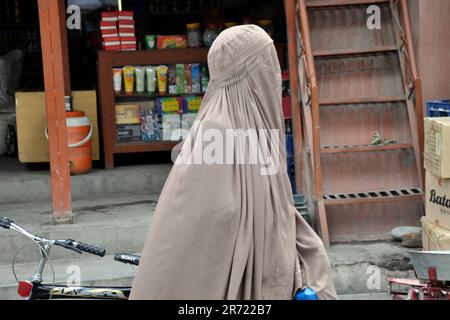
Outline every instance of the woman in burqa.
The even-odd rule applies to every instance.
[[[226,29],[215,40],[208,54],[210,81],[195,123],[185,141],[160,196],[145,243],[141,260],[129,299],[292,299],[299,288],[311,287],[321,299],[335,299],[336,295],[326,251],[321,240],[294,208],[290,184],[287,174],[284,141],[284,122],[281,103],[281,73],[273,41],[263,29],[254,25],[244,25]],[[214,137],[219,133],[250,130],[258,131],[256,141],[249,142],[249,136],[238,135],[233,149],[211,152],[215,160],[193,161],[195,154],[207,154]],[[278,164],[267,170],[268,161],[249,162],[245,161],[219,161],[217,155],[236,160],[239,152],[255,152],[255,144],[258,155],[270,153]],[[277,132],[264,139],[261,133],[270,130]],[[240,160],[250,158],[242,155]]]

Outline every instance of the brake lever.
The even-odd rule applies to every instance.
[[[79,254],[82,254],[83,252],[83,251],[75,247],[73,247],[69,241],[70,240],[58,240],[54,242],[57,245],[73,251]]]

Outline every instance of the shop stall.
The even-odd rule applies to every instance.
[[[251,1],[238,2],[230,1],[226,7],[219,1],[194,1],[190,2],[176,1],[145,1],[140,4],[123,2],[122,10],[103,11],[100,15],[98,44],[97,65],[99,108],[102,130],[102,140],[105,168],[114,168],[114,154],[142,152],[169,151],[181,140],[192,124],[208,84],[207,53],[214,40],[222,30],[239,24],[254,23],[265,29],[274,39],[282,69],[285,68],[285,29],[276,27],[273,18],[274,12],[283,11],[282,3],[277,5],[272,1],[257,2]]]

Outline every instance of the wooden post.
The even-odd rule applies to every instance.
[[[421,80],[418,73],[416,60],[415,53],[413,45],[413,40],[411,28],[411,24],[409,16],[409,9],[407,0],[401,0],[400,3],[401,17],[403,24],[406,37],[406,43],[409,61],[415,90],[416,98],[416,115],[418,138],[420,154],[420,167],[421,171],[422,183],[424,186],[425,178],[425,171],[423,166],[424,160],[424,116],[425,118],[423,101]]]
[[[68,142],[66,125],[65,104],[64,95],[70,95],[70,83],[66,28],[65,7],[65,0],[38,0],[40,30],[43,64],[45,89],[49,153],[51,177],[53,219],[55,223],[71,222],[72,218],[71,201],[71,195]]]
[[[329,237],[328,225],[323,197],[322,187],[323,181],[322,182],[320,139],[320,128],[319,105],[319,94],[314,60],[314,56],[312,50],[310,31],[307,11],[306,0],[297,0],[300,23],[300,31],[303,37],[303,43],[305,50],[307,67],[311,89],[311,107],[313,130],[313,136],[312,143],[314,176],[315,192],[316,200],[317,200],[319,231],[325,246],[329,247],[330,242]]]
[[[284,4],[287,29],[288,51],[290,86],[291,98],[292,124],[294,143],[294,152],[295,174],[296,185],[298,193],[304,193],[304,187],[303,148],[303,143],[302,122],[299,101],[299,88],[298,65],[297,40],[295,19],[296,15],[295,4],[295,0],[285,0]]]

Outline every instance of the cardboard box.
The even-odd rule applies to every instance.
[[[118,11],[117,13],[117,17],[119,21],[126,20],[133,20],[133,11]]]
[[[119,28],[118,31],[119,36],[122,37],[135,37],[135,34],[134,29],[128,29],[130,28],[123,29],[125,28]]]
[[[441,179],[427,171],[425,180],[425,187],[426,191],[425,198],[426,205],[425,206],[426,211],[426,215],[429,220],[443,228],[450,230],[450,179]]]
[[[136,37],[132,36],[133,37],[120,37],[120,43],[122,52],[123,51],[127,51],[127,50],[131,51],[136,50]]]
[[[117,25],[115,21],[100,21],[100,30],[117,30]]]
[[[450,231],[446,229],[442,228],[437,225],[433,223],[426,217],[422,217],[421,221],[422,225],[422,240],[423,250],[428,251],[445,251],[450,250]]]
[[[101,12],[101,20],[104,21],[114,21],[114,22],[118,20],[118,17],[116,12],[114,11],[105,11]]]
[[[446,117],[442,118],[425,118],[425,127],[424,150],[424,165],[426,169],[438,177],[443,178],[450,178],[450,117]]]
[[[108,29],[106,30],[102,30],[101,33],[102,39],[104,42],[109,40],[111,38],[115,38],[119,36],[117,29]]]
[[[140,117],[139,110],[140,106],[137,104],[116,104],[115,108],[116,114],[116,124],[140,124]]]
[[[121,44],[120,49],[122,51],[136,51],[136,44]]]
[[[49,162],[48,142],[44,134],[47,121],[46,116],[46,104],[44,92],[16,92],[15,96],[16,100],[16,113],[17,135],[19,158],[20,162],[25,163]],[[95,89],[87,91],[72,91],[74,110],[78,110],[83,111],[93,124],[92,147],[92,156],[94,161],[100,159],[97,117],[97,98]]]
[[[117,141],[118,143],[122,143],[137,142],[142,140],[141,135],[141,125],[139,124],[132,124],[130,125],[116,125],[116,135]]]
[[[119,28],[128,29],[132,29],[134,32],[135,25],[134,20],[121,20],[118,22],[118,26]]]
[[[120,46],[121,46],[119,37],[112,37],[108,38],[104,38],[103,41],[102,46],[103,44],[103,49],[106,51],[116,51],[120,50]]]

